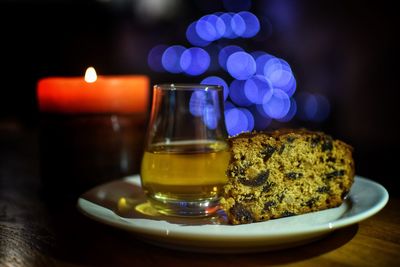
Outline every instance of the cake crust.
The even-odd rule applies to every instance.
[[[352,157],[353,148],[342,141],[333,139],[330,135],[320,132],[315,132],[304,129],[285,129],[272,132],[259,132],[243,133],[228,139],[231,151],[231,159],[227,171],[228,181],[223,190],[221,204],[227,214],[230,224],[240,224],[256,222],[312,212],[339,206],[349,191],[354,179],[354,161]]]

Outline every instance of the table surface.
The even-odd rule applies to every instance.
[[[74,203],[53,198],[51,202],[42,197],[40,179],[37,131],[30,129],[22,129],[19,125],[9,124],[0,128],[0,266],[189,266],[263,266],[276,265],[299,266],[400,266],[400,197],[392,196],[384,209],[373,217],[359,223],[334,232],[321,240],[302,246],[278,251],[246,254],[203,254],[170,250],[145,243],[128,233],[93,221],[80,214],[77,210]]]

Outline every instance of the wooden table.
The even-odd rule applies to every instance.
[[[265,266],[276,265],[299,266],[400,266],[400,197],[392,195],[387,205],[380,213],[358,224],[339,230],[320,240],[304,246],[273,252],[227,255],[229,254],[205,254],[184,252],[166,249],[145,243],[126,232],[103,225],[86,218],[76,210],[74,202],[62,201],[56,197],[50,201],[43,198],[40,179],[37,137],[37,131],[33,129],[26,129],[17,124],[4,124],[0,130],[0,266],[193,266]]]

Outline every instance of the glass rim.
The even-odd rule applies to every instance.
[[[171,83],[169,84],[155,84],[153,87],[154,89],[169,90],[214,90],[218,91],[223,89],[224,88],[220,85],[204,84],[189,84],[181,83],[173,84],[175,83]]]

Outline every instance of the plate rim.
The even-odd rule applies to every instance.
[[[147,236],[155,236],[173,239],[213,240],[217,240],[221,239],[225,240],[264,240],[273,239],[277,237],[286,238],[301,235],[324,233],[330,232],[357,223],[374,215],[384,208],[389,199],[388,191],[380,184],[370,179],[356,175],[354,184],[359,183],[363,183],[368,185],[376,191],[380,197],[378,201],[371,207],[351,216],[342,218],[342,216],[330,222],[296,228],[292,230],[282,230],[271,232],[267,231],[263,232],[242,233],[243,228],[245,229],[252,225],[256,224],[260,226],[269,222],[269,221],[237,225],[212,225],[184,226],[164,221],[158,221],[164,226],[173,225],[173,227],[178,227],[171,230],[158,227],[145,227],[137,225],[142,222],[151,221],[156,221],[149,219],[124,218],[117,215],[111,210],[82,198],[82,196],[78,198],[77,207],[83,214],[96,221],[121,229],[134,233]],[[220,229],[220,232],[213,231],[209,233],[202,232],[192,232],[193,226],[195,230],[198,227],[216,229]],[[137,174],[121,179],[123,180],[137,184],[138,179],[140,185],[140,176]],[[239,230],[232,236],[232,232],[226,233],[222,230],[226,227]],[[349,194],[349,200],[354,195],[353,186]],[[96,214],[94,210],[100,210],[103,216]],[[309,214],[296,215],[299,216],[306,216]],[[106,183],[98,186],[106,186]],[[107,212],[107,217],[104,216]]]

